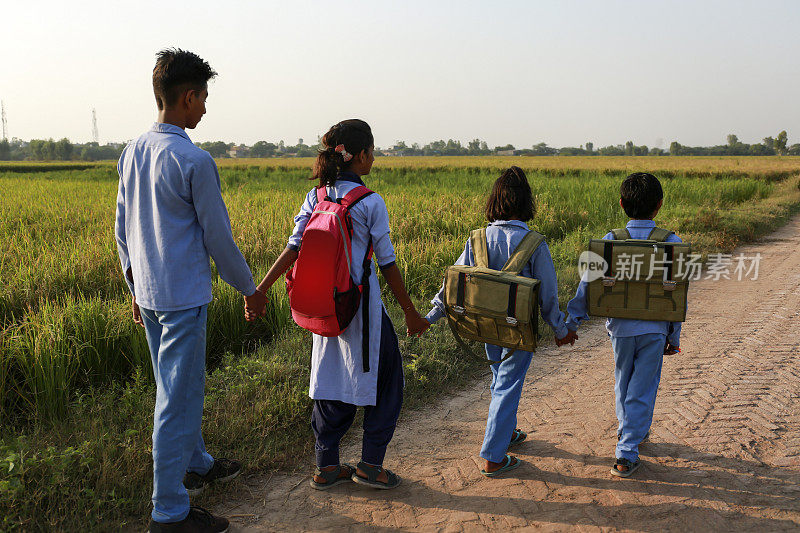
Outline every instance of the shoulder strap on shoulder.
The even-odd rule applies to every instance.
[[[611,230],[614,238],[614,240],[626,240],[631,238],[630,233],[626,228],[619,228]]]
[[[514,252],[509,258],[501,270],[504,272],[519,274],[531,258],[536,249],[544,242],[544,235],[532,230],[525,235],[520,243],[516,248]]]
[[[470,239],[471,247],[476,266],[481,267],[488,268],[488,250],[486,236],[486,228],[479,228],[470,232]]]
[[[358,186],[350,191],[342,198],[340,204],[349,210],[355,205],[369,195],[373,194],[373,191],[364,186]]]
[[[328,195],[327,194],[327,188],[323,186],[316,189],[317,204],[318,203],[320,203],[325,200],[325,199]]]
[[[655,226],[648,236],[648,240],[654,240],[658,242],[666,242],[667,238],[675,232],[669,231]]]

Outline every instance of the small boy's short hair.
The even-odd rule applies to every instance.
[[[488,221],[505,220],[515,219],[527,222],[535,216],[536,208],[532,193],[527,177],[521,168],[513,166],[503,172],[494,184],[486,205],[485,214]]]
[[[156,64],[153,70],[153,87],[158,109],[162,110],[166,107],[174,105],[185,90],[190,89],[201,91],[207,87],[208,81],[218,75],[207,62],[194,53],[176,48],[168,48],[158,52]]]
[[[628,217],[634,219],[644,219],[651,218],[658,207],[659,203],[663,198],[663,189],[658,179],[652,174],[639,172],[629,175],[622,183],[620,187],[620,195],[623,209]]]

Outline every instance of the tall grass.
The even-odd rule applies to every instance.
[[[63,416],[71,394],[82,387],[124,379],[138,368],[147,376],[151,369],[143,334],[129,320],[129,294],[120,274],[113,232],[117,178],[115,168],[103,165],[87,170],[61,170],[31,174],[0,173],[4,193],[0,198],[0,280],[0,322],[2,326],[0,360],[0,416],[32,412],[46,418]],[[484,199],[498,172],[480,167],[395,167],[379,165],[367,179],[368,185],[383,195],[389,209],[398,263],[413,297],[427,298],[438,289],[444,268],[459,255],[470,230],[483,224]],[[528,171],[539,209],[531,225],[546,236],[561,276],[567,276],[586,239],[625,223],[625,217],[617,205],[618,186],[627,171],[545,168]],[[293,226],[292,219],[312,183],[307,180],[308,169],[250,166],[221,168],[224,193],[233,223],[234,235],[258,279],[284,247]],[[698,237],[717,233],[715,213],[754,204],[771,196],[787,172],[774,170],[743,179],[740,173],[680,170],[664,172],[665,203],[658,223]],[[241,298],[217,279],[214,284],[215,299],[209,311],[209,365],[216,365],[226,351],[249,352],[290,324],[286,300],[280,287],[276,287],[268,318],[250,326],[242,320]],[[701,245],[714,246],[720,240],[716,236]]]

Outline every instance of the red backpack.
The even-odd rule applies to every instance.
[[[362,283],[358,285],[353,281],[351,263],[352,259],[351,238],[353,229],[349,210],[357,203],[373,192],[362,185],[353,189],[342,198],[335,201],[328,196],[325,187],[317,189],[317,203],[309,219],[302,236],[302,243],[298,258],[293,267],[285,276],[293,320],[301,327],[324,337],[337,337],[348,327],[359,307],[363,291],[367,296],[372,254],[371,239],[364,257]],[[363,308],[368,310],[368,303]]]

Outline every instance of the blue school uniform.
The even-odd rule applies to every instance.
[[[615,357],[615,401],[619,438],[616,450],[616,457],[634,461],[638,460],[638,446],[650,429],[661,372],[666,341],[675,347],[679,346],[682,322],[677,322],[608,318],[605,326],[611,339]],[[569,316],[566,327],[575,332],[581,322],[588,319],[588,282],[581,281],[574,298],[567,305]],[[656,224],[651,220],[631,220],[625,225],[633,239],[646,239]],[[671,233],[666,242],[681,242],[680,238]],[[614,234],[610,231],[602,239],[613,240]]]
[[[189,511],[189,498],[182,481],[186,471],[206,474],[215,461],[205,450],[201,429],[205,372],[207,304],[212,300],[209,256],[213,258],[221,277],[245,296],[256,292],[251,272],[233,239],[228,214],[223,201],[216,164],[210,155],[193,144],[184,130],[174,125],[156,123],[149,131],[127,145],[120,158],[115,233],[123,273],[132,272],[132,280],[125,276],[130,290],[141,309],[157,387],[153,434],[154,485],[152,518],[158,522],[176,522],[184,519]]]
[[[490,365],[493,375],[491,387],[491,399],[484,441],[480,456],[492,462],[501,462],[505,455],[517,422],[517,412],[525,376],[532,360],[532,352],[517,350],[513,356],[499,364]],[[539,301],[542,317],[553,330],[557,338],[563,338],[567,333],[563,312],[559,310],[556,272],[547,244],[543,242],[534,252],[529,262],[519,274],[523,276],[540,280]],[[486,231],[489,268],[500,270],[529,231],[527,224],[516,220],[491,222]],[[446,315],[442,288],[432,301],[433,307],[426,317],[432,324]],[[486,343],[487,358],[498,362],[508,353],[509,349]],[[475,265],[469,239],[455,265]]]
[[[363,460],[370,464],[381,465],[387,444],[392,436],[402,403],[403,378],[402,365],[397,339],[380,297],[380,287],[375,269],[370,262],[369,287],[369,319],[368,330],[364,332],[362,313],[358,311],[346,330],[337,337],[324,337],[314,334],[313,341],[309,395],[315,402],[311,423],[317,439],[317,465],[322,467],[338,464],[338,442],[352,422],[357,406],[365,407]],[[395,253],[390,238],[389,218],[385,203],[380,194],[372,193],[350,209],[353,226],[351,242],[351,274],[354,280],[361,280],[363,271],[363,259],[371,241],[377,265],[382,269],[395,265]],[[312,189],[307,195],[299,213],[295,218],[295,227],[287,246],[298,251],[302,244],[302,234],[317,203],[316,189]],[[333,186],[327,187],[328,196],[335,199],[342,198],[353,189],[364,184],[359,176],[351,172],[341,172]],[[365,372],[362,355],[362,341],[365,334],[368,338],[369,370]]]

